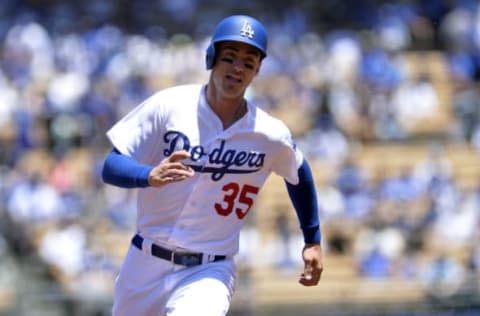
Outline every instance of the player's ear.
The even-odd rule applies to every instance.
[[[256,66],[256,71],[255,75],[258,75],[260,71],[264,58],[264,57],[261,53],[260,51],[260,54],[257,67]]]
[[[256,70],[255,76],[258,75],[262,64],[262,61],[260,61]]]

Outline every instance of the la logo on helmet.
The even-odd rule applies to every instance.
[[[241,36],[247,37],[251,39],[252,39],[255,33],[250,23],[249,24],[247,20],[245,20],[244,19],[242,28],[240,32]]]

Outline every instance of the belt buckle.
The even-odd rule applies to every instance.
[[[188,253],[181,256],[181,260],[183,265],[189,267],[200,265],[202,263],[201,258],[199,255],[195,254],[188,254]]]
[[[173,264],[171,265],[178,264],[188,267],[196,266],[201,264],[202,262],[202,254],[175,252],[175,250],[172,250],[171,253],[170,262]],[[175,262],[175,255],[179,255],[177,256],[179,263]]]

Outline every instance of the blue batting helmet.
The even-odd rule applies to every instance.
[[[215,44],[222,41],[233,41],[242,42],[256,47],[262,53],[262,59],[266,57],[267,43],[267,34],[263,25],[257,20],[249,16],[243,15],[234,15],[224,19],[217,25],[209,45],[206,51],[206,68],[210,69],[214,66],[215,60]]]

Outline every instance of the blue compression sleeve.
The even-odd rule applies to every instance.
[[[317,196],[312,173],[308,163],[305,159],[298,170],[299,183],[297,185],[293,185],[285,181],[288,193],[292,202],[298,217],[303,234],[305,243],[318,243],[321,241],[321,237],[318,206]]]
[[[102,172],[103,182],[125,188],[140,188],[149,186],[148,181],[148,177],[153,167],[141,164],[129,157],[120,153],[115,147],[107,156],[105,160]]]

